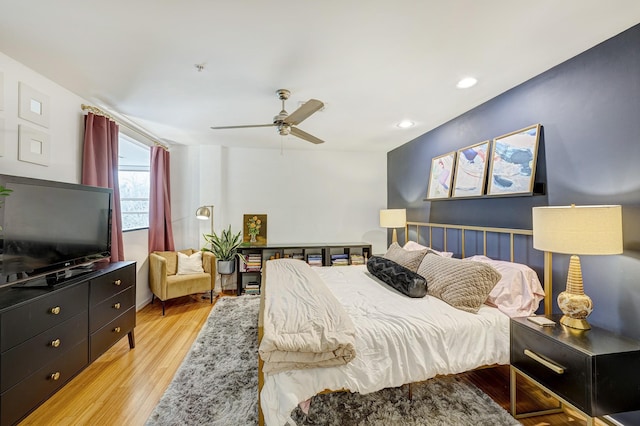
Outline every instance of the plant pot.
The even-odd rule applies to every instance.
[[[217,263],[217,272],[224,275],[229,274],[233,274],[235,271],[235,260],[230,260],[226,261],[222,260],[218,260]]]

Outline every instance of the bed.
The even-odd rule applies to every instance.
[[[410,297],[385,283],[370,266],[328,267],[312,268],[302,262],[285,259],[265,265],[259,324],[260,355],[259,360],[259,397],[260,423],[270,425],[295,424],[288,415],[298,404],[321,392],[346,391],[366,393],[426,380],[439,375],[456,374],[482,367],[509,363],[509,316],[523,315],[500,301],[505,296],[498,291],[493,299],[484,295],[485,302],[473,308],[463,306],[453,307],[458,302],[445,294],[441,298],[431,295]],[[428,248],[417,269],[435,283],[436,279],[424,265],[430,262],[445,281],[453,282],[440,272],[449,273],[445,265],[463,265],[458,261],[447,257],[471,258],[473,262],[464,261],[463,267],[473,264],[475,268],[501,270],[500,280],[514,270],[511,264],[517,265],[516,274],[534,271],[513,260],[519,257],[529,260],[532,255],[543,256],[531,250],[531,231],[409,222],[405,231],[410,240],[398,253],[415,258],[414,253]],[[527,309],[532,312],[545,294],[545,313],[550,313],[550,285],[533,291],[537,297]],[[285,348],[284,352],[272,351],[276,346]],[[464,282],[464,276],[456,275],[457,282]],[[495,259],[506,256],[507,261]]]

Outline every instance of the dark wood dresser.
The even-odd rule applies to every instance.
[[[640,409],[640,342],[618,335],[597,327],[584,331],[570,328],[559,324],[560,316],[548,317],[556,322],[554,326],[542,327],[524,318],[511,318],[511,334],[510,359],[512,374],[511,406],[514,417],[526,417],[527,414],[515,416],[515,387],[517,375],[523,375],[568,405],[581,412],[587,417],[587,424],[593,424],[593,418],[601,416]]]
[[[111,264],[100,264],[92,271],[52,288],[0,288],[0,425],[15,424],[43,402],[119,340],[128,334],[130,349],[134,347],[136,268],[135,262],[119,262]]]

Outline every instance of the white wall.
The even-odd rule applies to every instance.
[[[171,148],[172,225],[177,248],[200,248],[205,244],[201,234],[210,232],[210,223],[196,220],[195,211],[200,205],[214,205],[215,230],[219,232],[231,223],[233,231],[241,231],[243,214],[258,213],[268,215],[268,241],[274,243],[333,243],[366,242],[372,244],[374,253],[384,252],[386,248],[386,233],[378,225],[378,211],[386,206],[386,153],[379,152],[371,153],[313,150],[268,150],[231,148],[204,145],[200,146],[175,146]],[[0,110],[0,118],[4,120],[4,155],[0,157],[0,173],[76,183],[80,182],[84,122],[80,104],[88,102],[0,52],[0,71],[4,78],[4,101]],[[18,161],[18,124],[38,127],[18,117],[18,84],[19,80],[49,96],[51,104],[49,128],[39,128],[50,136],[51,154],[49,167]],[[137,290],[136,301],[138,309],[150,301],[151,293],[148,287],[148,231],[143,230],[124,233],[125,258],[137,262]]]

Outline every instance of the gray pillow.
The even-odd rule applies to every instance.
[[[412,251],[406,250],[400,247],[398,243],[393,243],[382,257],[393,261],[401,265],[414,272],[416,272],[420,264],[424,257],[429,251],[428,249]]]
[[[442,257],[435,254],[429,253],[423,259],[416,272],[428,281],[428,294],[439,298],[452,306],[465,311],[473,313],[477,312],[501,277],[500,273],[488,264],[473,261]]]
[[[377,256],[372,256],[367,263],[367,268],[369,272],[381,280],[395,289],[408,296],[414,298],[419,298],[424,297],[427,293],[427,283],[425,278],[391,260]]]

